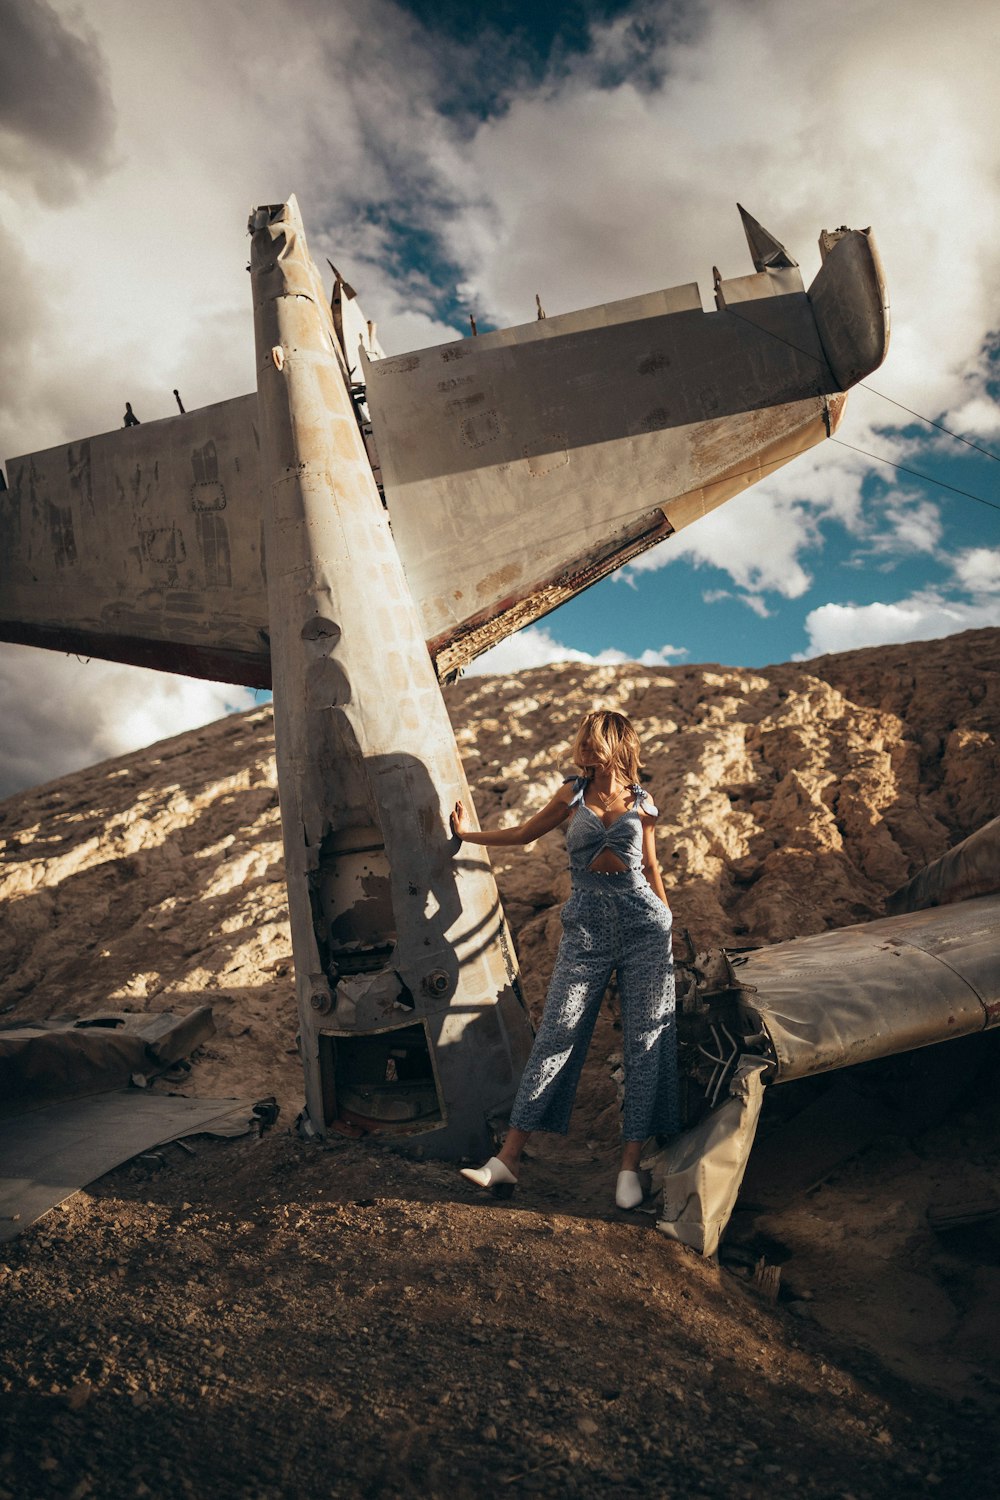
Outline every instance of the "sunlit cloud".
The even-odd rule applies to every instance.
[[[1000,626],[1000,600],[978,601],[950,601],[937,590],[927,590],[891,603],[878,602],[860,606],[829,603],[809,612],[805,621],[809,642],[807,650],[795,656],[801,660],[828,653],[845,651],[862,647],[938,638],[968,629]]]
[[[953,559],[953,570],[960,584],[974,594],[989,594],[1000,592],[1000,548],[988,548],[980,547],[965,550]]]
[[[508,674],[560,662],[575,662],[590,665],[614,665],[635,661],[644,666],[665,665],[687,656],[687,649],[666,644],[657,649],[646,649],[637,658],[613,646],[596,653],[590,653],[566,646],[557,640],[545,626],[529,626],[511,636],[479,657],[467,670],[467,675]]]

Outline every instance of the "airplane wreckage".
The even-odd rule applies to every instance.
[[[280,796],[308,1131],[375,1131],[404,1148],[448,1160],[484,1154],[508,1111],[533,1038],[507,928],[486,851],[454,844],[446,814],[458,799],[473,805],[439,685],[497,642],[762,479],[836,430],[849,389],[884,360],[889,308],[872,234],[843,228],[820,236],[821,268],[808,291],[785,248],[741,209],[755,273],[714,283],[714,310],[704,311],[696,283],[652,293],[388,358],[339,273],[329,303],[294,202],[257,209],[249,219],[258,391],[211,406],[13,459],[0,505],[0,638],[258,687],[272,686]],[[762,1086],[995,1023],[981,965],[964,971],[947,955],[986,942],[976,900],[952,913],[902,917],[752,953],[694,956],[679,972],[690,1130],[649,1162],[664,1187],[663,1228],[710,1254],[733,1203],[759,1111]]]

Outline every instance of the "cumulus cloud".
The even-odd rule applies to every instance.
[[[769,618],[771,613],[762,597],[755,594],[737,594],[730,590],[722,588],[717,588],[702,591],[702,600],[706,605],[727,600],[736,600],[745,605],[761,618]]]
[[[117,427],[128,398],[144,421],[173,413],[176,386],[191,409],[253,389],[255,373],[245,225],[251,204],[282,201],[297,191],[313,255],[321,266],[327,254],[355,285],[389,350],[455,337],[426,292],[394,266],[379,217],[361,212],[359,202],[400,208],[411,195],[428,202],[428,158],[449,127],[435,116],[429,92],[435,71],[415,25],[389,0],[313,5],[283,0],[262,8],[225,0],[208,7],[191,0],[143,9],[141,32],[125,0],[94,0],[87,17],[100,39],[92,44],[119,126],[109,168],[77,203],[31,202],[0,183],[0,208],[9,231],[1,277],[34,302],[13,345],[5,330],[5,364],[11,375],[0,390],[0,455],[7,457]],[[20,137],[25,170],[41,183],[55,181],[52,151],[32,134]],[[39,10],[42,0],[15,0],[19,9]]]
[[[937,590],[926,590],[892,603],[877,602],[861,606],[828,603],[810,612],[805,623],[809,641],[808,650],[795,656],[798,661],[819,655],[862,647],[938,638],[968,629],[1000,626],[1000,600],[950,600]]]
[[[511,102],[507,112],[482,124],[468,152],[468,206],[451,227],[455,243],[488,305],[504,320],[515,317],[539,285],[552,311],[606,298],[611,281],[625,294],[670,280],[708,279],[713,262],[729,275],[748,268],[734,203],[738,197],[800,257],[807,279],[818,269],[817,231],[836,222],[873,223],[885,258],[897,325],[890,368],[901,400],[909,390],[939,408],[957,395],[956,374],[979,356],[999,252],[996,231],[1000,215],[993,186],[999,149],[983,116],[996,125],[995,91],[990,87],[993,16],[978,0],[961,0],[946,14],[931,0],[914,0],[903,28],[893,7],[843,0],[836,27],[818,26],[815,8],[789,0],[713,0],[689,10],[689,36],[677,40],[674,7],[645,6],[646,29],[634,36],[630,57],[656,67],[656,83],[637,88],[627,59],[617,86],[607,87],[600,64],[583,59],[578,68]],[[960,254],[963,283],[941,296],[940,275]]]
[[[96,36],[78,13],[68,22],[45,0],[0,0],[0,164],[7,173],[29,181],[40,197],[50,203],[63,203],[78,191],[83,180],[108,168],[114,134],[115,117],[104,56]]]
[[[813,580],[800,555],[806,544],[818,540],[820,514],[807,510],[800,500],[776,492],[774,487],[758,486],[738,496],[649,551],[641,554],[627,566],[635,574],[654,571],[683,558],[696,567],[707,565],[723,569],[748,596],[768,590],[793,600],[806,593]]]
[[[1000,592],[1000,548],[988,548],[978,547],[964,550],[953,559],[953,570],[960,584],[974,594],[982,595]]]
[[[981,438],[994,440],[994,456],[999,456],[995,450],[996,439],[1000,436],[1000,405],[988,396],[976,392],[965,400],[951,413],[951,420],[958,435],[968,438],[972,433]],[[946,446],[943,441],[939,446]]]
[[[795,659],[868,646],[936,638],[966,629],[1000,626],[1000,548],[966,548],[949,560],[954,581],[949,589],[933,588],[915,592],[895,602],[877,602],[861,605],[828,603],[808,613],[805,624],[810,646]]]
[[[594,655],[559,643],[546,626],[534,625],[522,629],[482,655],[467,670],[467,675],[509,674],[554,663],[577,662],[592,665],[618,664],[633,661],[646,666],[665,665],[683,658],[688,650],[667,644],[657,649],[647,649],[637,658],[611,646]]]
[[[906,558],[921,554],[932,555],[939,551],[943,533],[940,507],[915,493],[896,491],[880,502],[866,529],[862,546],[848,561],[848,566],[861,566],[875,559],[883,559],[876,564],[882,571],[891,570]]]
[[[156,672],[115,663],[81,659],[23,646],[4,646],[0,648],[0,699],[5,705],[3,742],[0,748],[0,797],[69,773],[100,760],[138,749],[155,741],[208,723],[231,711],[251,707],[257,699],[251,690]]]

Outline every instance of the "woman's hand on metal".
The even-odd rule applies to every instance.
[[[454,836],[466,842],[493,847],[524,846],[564,822],[569,813],[569,791],[565,787],[555,794],[546,806],[523,823],[512,827],[485,830],[477,829],[467,820],[463,802],[457,801],[450,818],[450,825]]]

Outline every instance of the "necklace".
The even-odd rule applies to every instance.
[[[598,802],[601,809],[605,811],[617,801],[621,795],[622,789],[613,787],[609,793],[605,794],[602,793],[592,786],[592,791],[595,798]]]

